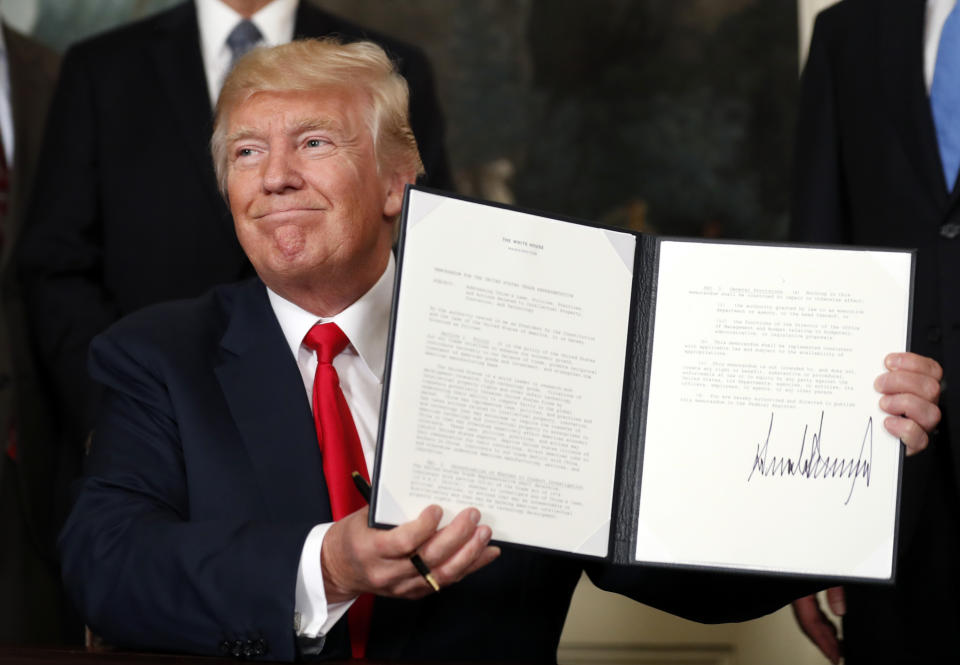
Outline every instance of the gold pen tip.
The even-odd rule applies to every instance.
[[[440,586],[430,572],[423,576],[434,590],[436,592],[440,592]]]

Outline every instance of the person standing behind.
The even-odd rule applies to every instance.
[[[4,25],[0,27],[0,494],[0,643],[46,643],[62,641],[60,586],[55,550],[55,495],[50,489],[56,474],[57,439],[51,428],[47,402],[37,374],[23,310],[22,294],[11,258],[20,235],[24,207],[33,183],[36,158],[39,152],[45,116],[55,84],[59,60],[56,54]]]
[[[796,601],[793,608],[801,627],[832,662],[869,663],[960,662],[960,518],[958,487],[960,472],[960,301],[960,192],[956,186],[960,151],[960,11],[955,0],[845,0],[819,14],[803,76],[797,140],[792,239],[800,241],[918,248],[911,346],[917,353],[937,359],[944,368],[945,382],[940,404],[944,418],[928,450],[907,460],[903,469],[899,551],[895,586],[850,585],[828,591],[833,609],[843,615],[843,642],[813,596]]]
[[[445,189],[452,186],[443,143],[443,119],[436,99],[430,65],[420,50],[341,19],[299,0],[195,0],[78,44],[66,52],[38,172],[38,194],[31,208],[19,259],[30,316],[45,368],[55,387],[58,411],[65,421],[69,445],[78,452],[89,433],[99,394],[85,369],[89,340],[121,316],[155,302],[198,295],[214,286],[254,274],[236,239],[227,207],[218,192],[209,156],[213,104],[233,59],[256,44],[277,45],[295,38],[336,34],[347,39],[370,38],[385,47],[411,85],[411,114],[430,185]]]

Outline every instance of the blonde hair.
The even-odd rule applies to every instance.
[[[257,92],[309,91],[332,86],[361,89],[369,100],[364,118],[373,139],[379,167],[395,168],[420,174],[424,172],[416,142],[409,121],[409,94],[406,82],[381,47],[370,41],[361,41],[344,44],[333,38],[294,41],[277,47],[255,49],[239,60],[225,81],[217,102],[211,147],[217,179],[222,193],[226,196],[227,163],[227,133],[231,111]]]

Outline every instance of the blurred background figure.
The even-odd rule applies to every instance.
[[[24,318],[22,293],[11,257],[20,238],[24,209],[31,188],[47,109],[56,79],[59,58],[55,53],[4,25],[0,26],[0,496],[0,643],[40,644],[63,641],[59,575],[54,544],[56,532],[55,495],[58,448],[44,390],[37,375],[34,355]]]
[[[43,359],[44,369],[55,390],[57,412],[64,420],[66,445],[79,453],[90,429],[99,396],[86,373],[86,352],[91,338],[121,316],[154,302],[199,295],[210,287],[252,275],[252,270],[235,237],[229,213],[218,191],[209,156],[212,108],[223,79],[236,58],[259,44],[276,45],[297,38],[336,34],[347,40],[365,37],[378,41],[398,63],[411,88],[411,115],[430,185],[446,189],[452,185],[443,141],[444,123],[435,95],[430,64],[419,49],[346,21],[299,0],[198,0],[179,4],[143,20],[108,31],[74,45],[65,54],[37,174],[37,193],[31,206],[20,252],[20,263],[30,322]]]
[[[918,249],[911,350],[937,359],[944,368],[946,383],[940,405],[945,417],[928,450],[904,462],[899,549],[895,586],[851,585],[831,592],[836,610],[843,613],[843,654],[848,664],[960,662],[960,545],[960,521],[957,482],[960,477],[960,400],[956,394],[960,359],[960,194],[956,186],[960,149],[960,13],[955,0],[845,0],[819,14],[803,76],[797,141],[792,240]],[[834,663],[842,651],[835,629],[812,596],[793,604],[801,627]]]

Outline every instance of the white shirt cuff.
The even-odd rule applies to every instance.
[[[294,623],[297,635],[313,638],[327,634],[344,615],[355,600],[351,600],[328,604],[325,593],[320,556],[323,539],[333,523],[324,523],[312,528],[304,542],[298,569],[295,597],[295,612],[297,617]]]

